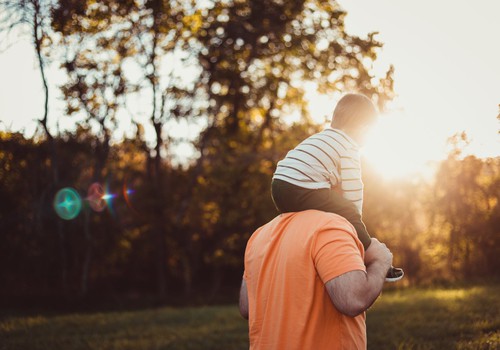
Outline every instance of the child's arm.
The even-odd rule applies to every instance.
[[[371,238],[362,219],[361,215],[358,209],[353,202],[345,198],[340,194],[333,189],[331,192],[331,200],[330,204],[332,207],[331,211],[343,217],[349,221],[354,227],[356,231],[358,237],[366,250],[371,242]]]

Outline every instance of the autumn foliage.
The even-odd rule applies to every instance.
[[[207,300],[236,290],[242,276],[244,245],[252,232],[277,214],[269,194],[270,181],[277,161],[293,146],[321,127],[312,122],[304,96],[307,84],[314,83],[319,92],[336,95],[353,89],[369,96],[383,109],[394,96],[392,66],[383,78],[374,77],[370,67],[382,45],[373,33],[364,38],[348,34],[344,29],[345,14],[336,1],[231,0],[207,2],[162,0],[92,1],[22,1],[0,0],[0,30],[23,27],[34,46],[47,97],[40,111],[38,132],[31,137],[7,130],[0,135],[0,294],[63,294],[68,296],[107,293],[156,293],[163,297],[200,295]],[[406,269],[408,284],[498,276],[500,213],[500,160],[463,157],[458,150],[437,165],[433,181],[414,178],[389,182],[365,166],[364,176],[366,187],[365,220],[371,234],[387,242],[394,252],[396,263]],[[107,186],[109,194],[115,195],[106,211],[97,213],[85,205],[80,215],[72,221],[64,221],[55,214],[52,203],[56,192],[63,187],[74,187],[83,197],[91,184],[97,182]],[[56,83],[65,103],[64,115],[50,110],[47,66],[59,66],[67,79]],[[74,118],[75,129],[61,132],[56,126],[61,118]],[[297,112],[302,118],[293,124],[287,118]],[[178,130],[194,130],[186,135]],[[134,191],[125,196],[124,188]]]

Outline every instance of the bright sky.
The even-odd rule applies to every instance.
[[[399,0],[340,0],[339,2],[348,13],[345,24],[348,32],[362,36],[369,32],[376,31],[380,33],[377,38],[385,44],[374,70],[380,74],[391,64],[396,67],[395,86],[398,96],[394,104],[401,110],[382,118],[364,152],[367,158],[375,167],[388,176],[402,176],[422,170],[426,162],[443,158],[446,153],[446,139],[457,132],[466,131],[472,140],[468,151],[481,157],[500,156],[500,126],[496,118],[500,101],[500,1],[478,0],[473,2],[462,0],[419,1]],[[43,95],[32,47],[26,40],[21,40],[0,55],[0,129],[24,130],[31,135],[41,113]],[[49,73],[53,94],[51,119],[63,114],[61,101],[57,100],[57,86],[64,81],[64,76],[53,67]],[[312,115],[320,118],[331,113],[336,102],[326,97],[319,97],[310,93]],[[60,127],[69,127],[73,122],[63,116],[60,120]]]
[[[442,159],[446,154],[446,139],[457,132],[466,131],[472,140],[468,152],[484,157],[500,156],[500,125],[496,119],[500,101],[500,1],[480,0],[472,2],[463,0],[423,0],[419,1],[397,0],[339,0],[340,5],[347,11],[346,28],[351,34],[364,35],[371,31],[379,31],[378,39],[383,42],[384,46],[374,69],[382,73],[392,63],[395,67],[395,88],[398,95],[395,103],[402,110],[382,119],[364,150],[367,159],[382,172],[391,176],[405,175],[422,169],[427,161]]]

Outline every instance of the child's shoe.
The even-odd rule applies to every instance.
[[[404,271],[400,268],[396,268],[392,266],[391,267],[388,271],[385,280],[387,282],[394,282],[398,281],[402,279],[404,275]]]

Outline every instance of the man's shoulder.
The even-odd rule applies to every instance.
[[[341,231],[357,239],[356,232],[353,226],[342,216],[332,213],[316,210],[306,210],[304,211],[285,213],[279,215],[267,223],[255,230],[249,239],[248,246],[259,237],[262,239],[270,238],[273,234],[295,231],[300,231],[307,236],[315,236],[318,232],[337,231]]]
[[[293,213],[295,219],[308,222],[313,226],[321,227],[324,226],[337,227],[340,229],[345,229],[352,225],[346,219],[338,214],[317,210],[313,209],[309,210]]]
[[[268,230],[285,229],[288,227],[307,227],[309,232],[314,231],[332,229],[346,231],[351,233],[355,233],[354,227],[350,224],[348,220],[338,214],[317,210],[310,209],[304,211],[285,213],[279,215],[272,220],[255,231],[256,233],[263,230]]]
[[[311,237],[312,241],[321,245],[330,242],[350,242],[357,246],[361,246],[360,242],[355,229],[349,221],[343,217],[337,214],[315,210],[309,210],[296,213],[295,219],[302,222],[296,226],[304,227],[308,232],[307,236]]]

